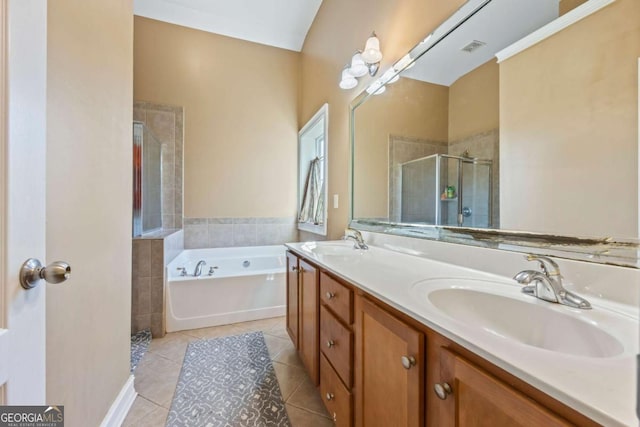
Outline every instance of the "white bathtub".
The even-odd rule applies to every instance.
[[[285,246],[269,246],[183,250],[167,267],[166,278],[166,328],[167,332],[207,327],[285,315],[286,305],[286,265]],[[202,276],[193,277],[194,269],[201,259],[207,263],[202,269]],[[184,267],[189,275],[181,277],[179,270]],[[211,267],[217,267],[211,276],[208,275]]]

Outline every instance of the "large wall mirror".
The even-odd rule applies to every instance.
[[[627,241],[638,238],[638,59],[640,55],[640,6],[636,0],[470,0],[445,22],[428,35],[394,66],[401,72],[386,72],[353,102],[351,111],[352,161],[352,226],[365,225],[391,232],[397,227],[435,229],[453,228],[511,230],[551,235],[611,238]]]

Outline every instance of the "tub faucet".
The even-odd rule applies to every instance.
[[[538,261],[542,271],[530,270],[525,270],[516,274],[514,278],[517,282],[524,285],[522,292],[546,301],[563,304],[571,307],[583,309],[591,309],[590,303],[583,298],[567,290],[563,287],[562,278],[558,264],[548,257],[529,254],[524,257],[529,261]]]
[[[195,277],[199,277],[202,273],[202,267],[207,264],[206,263],[204,260],[200,260],[197,264],[194,271],[193,276]]]
[[[367,250],[368,246],[365,243],[362,235],[360,231],[353,229],[347,228],[345,231],[345,235],[342,239],[346,240],[350,239],[354,240],[354,248],[363,250]]]

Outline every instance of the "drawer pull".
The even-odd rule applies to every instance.
[[[333,421],[336,422],[337,422],[337,415],[334,411],[333,416]]]
[[[434,386],[434,390],[436,394],[439,399],[444,400],[448,397],[447,396],[453,392],[451,386],[447,383],[445,382],[441,384],[437,383]]]
[[[300,268],[299,266],[299,273],[303,274],[306,270],[301,266]]]
[[[412,356],[402,356],[401,358],[401,362],[404,368],[407,369],[407,370],[416,365],[416,361],[414,357]]]
[[[328,348],[333,348],[331,347],[335,346],[335,342],[332,340],[328,340],[327,343],[326,342]]]
[[[292,266],[291,269],[293,271],[297,271],[298,269],[298,267],[294,266]]]
[[[330,292],[326,292],[326,298],[329,299],[329,300],[334,298],[335,297],[335,293]]]
[[[333,400],[335,396],[333,395],[335,394],[331,393],[327,392],[326,395],[326,399],[329,401]]]

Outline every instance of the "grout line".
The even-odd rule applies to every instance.
[[[332,419],[328,413],[326,413],[322,414],[309,409],[304,407],[293,404],[287,401],[286,400],[285,404],[296,408],[297,409],[302,410],[311,414],[323,417],[332,420]]]

